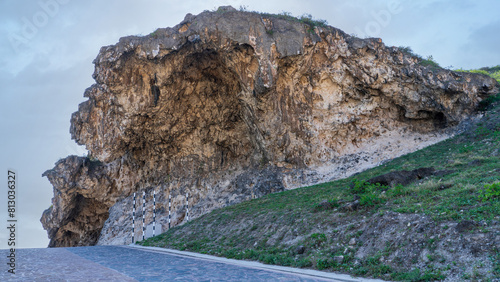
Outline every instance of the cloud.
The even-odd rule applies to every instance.
[[[500,20],[481,26],[471,32],[467,38],[464,45],[458,50],[464,55],[463,60],[465,65],[470,66],[467,68],[477,68],[485,66],[493,66],[500,65],[500,54],[498,51],[498,46],[500,46],[500,37],[498,36],[500,33]]]

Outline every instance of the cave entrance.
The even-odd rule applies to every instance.
[[[442,129],[446,128],[448,124],[447,120],[445,116],[442,112],[434,112],[433,115],[433,123],[435,128],[438,129]]]

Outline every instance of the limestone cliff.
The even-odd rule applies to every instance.
[[[197,217],[213,209],[270,193],[343,177],[399,155],[410,152],[448,137],[456,131],[457,125],[471,116],[480,100],[499,91],[497,82],[486,76],[421,66],[418,59],[394,47],[386,47],[379,38],[361,39],[350,36],[338,29],[269,15],[237,11],[229,7],[222,7],[216,12],[204,12],[196,16],[188,14],[180,24],[172,28],[162,28],[147,36],[123,37],[116,45],[103,47],[95,60],[94,84],[84,92],[87,99],[71,117],[71,137],[90,151],[91,158],[69,157],[58,162],[55,168],[44,173],[54,186],[53,207],[43,213],[42,222],[50,237],[50,246],[67,246],[130,243],[132,200],[132,193],[145,191],[148,199],[146,224],[151,221],[152,190],[157,193],[157,222],[167,229],[168,195],[173,197],[174,225],[184,222],[184,194],[190,193],[190,217]]]

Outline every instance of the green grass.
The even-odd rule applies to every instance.
[[[442,69],[438,62],[434,59],[432,55],[431,55],[424,59],[421,55],[417,54],[408,46],[399,46],[398,49],[402,52],[413,57],[417,58],[420,65],[430,68],[432,70],[437,70]],[[453,69],[454,71],[459,72],[465,72],[481,74],[490,76],[496,80],[500,83],[500,65],[493,67],[485,67],[478,69],[474,69],[466,70],[461,68],[459,69]],[[454,67],[450,66],[445,69],[451,69]]]
[[[499,82],[500,84],[500,65],[493,67],[483,67],[485,68],[467,70],[461,69],[456,69],[455,71],[461,72],[465,72],[476,73],[487,75],[493,78]]]
[[[494,253],[491,258],[494,264],[493,273],[498,277],[500,277],[500,249],[497,245],[493,251],[494,251]]]
[[[442,274],[440,269],[428,268],[423,271],[423,273],[420,269],[416,268],[411,271],[407,272],[398,272],[391,274],[391,278],[394,280],[403,281],[431,281],[442,280],[446,278],[443,274]]]
[[[432,69],[441,69],[441,67],[434,59],[432,55],[430,56],[429,56],[425,59],[423,59],[418,63],[423,66],[430,67]]]
[[[360,259],[353,257],[362,243],[358,242],[349,249],[337,246],[339,241],[347,244],[352,237],[357,238],[361,235],[355,226],[348,227],[342,232],[332,231],[333,236],[316,231],[318,226],[335,226],[339,225],[338,209],[341,203],[354,200],[355,194],[360,197],[360,208],[356,211],[344,213],[341,219],[354,219],[392,212],[426,215],[438,224],[442,222],[469,220],[489,222],[500,216],[500,199],[498,192],[500,177],[500,107],[498,102],[492,102],[484,118],[465,133],[413,153],[395,159],[383,165],[363,172],[355,176],[340,180],[273,194],[217,210],[140,243],[146,246],[157,246],[191,251],[237,259],[255,260],[265,263],[287,266],[315,268],[320,270],[337,271],[363,276],[380,277],[386,279],[410,281],[428,281],[445,279],[444,269],[430,265],[422,269],[415,268],[405,269],[385,264],[381,258],[395,251],[391,246],[375,255]],[[433,167],[437,170],[451,170],[455,172],[441,177],[430,177],[406,186],[387,187],[365,183],[368,179],[391,171],[416,169],[423,167]],[[437,244],[433,239],[428,241],[427,248],[432,251]],[[296,253],[297,246],[304,246],[306,251],[300,255]],[[435,262],[442,260],[433,254],[430,258]],[[342,263],[335,260],[335,256],[343,256]],[[491,256],[498,261],[499,250]],[[493,271],[500,272],[500,267],[497,262]],[[293,236],[293,244],[287,236]],[[441,229],[447,231],[447,225]]]
[[[500,182],[498,182],[491,184],[487,184],[485,185],[483,190],[481,191],[480,192],[480,196],[481,200],[486,201],[496,198],[499,198],[500,196]]]
[[[433,57],[432,55],[431,55],[424,59],[421,55],[414,53],[414,51],[408,46],[401,46],[397,48],[402,52],[418,59],[418,63],[423,66],[430,68],[432,70],[434,70],[443,69]]]

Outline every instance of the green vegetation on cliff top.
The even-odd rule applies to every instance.
[[[399,49],[403,52],[419,59],[419,64],[423,66],[429,67],[432,69],[440,69],[442,68],[438,62],[434,59],[432,55],[428,56],[429,57],[424,58],[418,54],[414,53],[411,47],[405,46],[400,46]],[[474,69],[466,70],[461,68],[459,69],[454,69],[454,71],[461,72],[466,72],[482,74],[490,76],[496,80],[500,83],[500,65],[492,67],[485,67],[478,69]],[[448,69],[453,69],[453,65],[445,68]]]
[[[465,72],[478,73],[490,76],[491,77],[498,81],[500,84],[500,65],[493,67],[485,67],[478,69],[474,69],[468,70],[458,69],[454,71]]]

